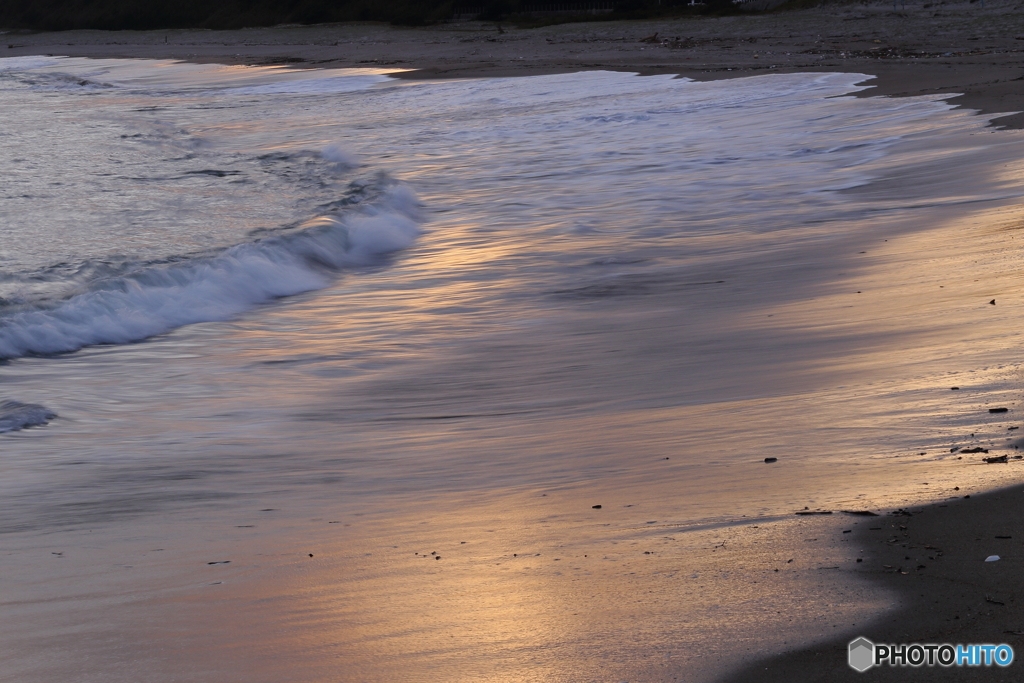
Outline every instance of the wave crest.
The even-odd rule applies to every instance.
[[[384,255],[410,246],[420,233],[422,219],[419,202],[412,191],[382,174],[372,181],[353,184],[350,197],[336,203],[330,211],[310,221],[257,240],[230,247],[216,254],[180,259],[172,263],[144,264],[131,274],[90,282],[85,289],[57,302],[41,302],[25,305],[0,318],[0,358],[67,352],[97,344],[123,344],[148,338],[187,324],[225,320],[272,299],[323,288],[344,268],[372,264]]]

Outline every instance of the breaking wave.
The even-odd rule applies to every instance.
[[[324,213],[317,218],[217,252],[160,262],[143,263],[117,275],[97,278],[61,299],[9,305],[0,310],[0,358],[67,352],[97,344],[121,344],[141,340],[187,324],[225,320],[273,299],[323,288],[344,268],[372,264],[386,254],[408,247],[419,236],[422,219],[418,200],[411,190],[382,174],[373,180],[353,183],[347,197],[324,207]]]

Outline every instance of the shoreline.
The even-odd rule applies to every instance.
[[[655,21],[578,23],[523,29],[486,22],[462,22],[423,28],[399,28],[370,23],[231,30],[89,31],[25,34],[6,33],[0,41],[0,56],[11,57],[43,54],[75,57],[169,59],[201,63],[308,68],[392,67],[405,70],[394,75],[407,80],[540,75],[590,70],[632,71],[642,75],[673,74],[702,81],[770,73],[827,72],[865,73],[874,76],[858,97],[962,94],[947,98],[951,104],[985,113],[1024,112],[1024,88],[1017,82],[1024,77],[1024,24],[1009,1],[992,0],[984,12],[969,3],[934,3],[896,13],[885,3],[730,17],[694,17]],[[994,125],[1024,129],[1024,113],[1017,113],[998,119]]]
[[[19,47],[7,47],[5,57],[49,52],[82,57],[139,57],[209,63],[271,65],[320,68],[355,66],[411,68],[394,76],[408,80],[553,74],[592,69],[635,71],[642,74],[675,73],[701,81],[773,73],[844,71],[876,75],[857,96],[903,96],[966,92],[949,103],[985,113],[1024,110],[1024,88],[1014,81],[1024,75],[1024,50],[1017,49],[1014,26],[1009,22],[991,42],[1000,51],[925,58],[856,56],[850,59],[822,51],[823,59],[803,51],[787,64],[765,66],[757,49],[769,41],[768,34],[788,19],[806,24],[783,46],[772,44],[771,50],[805,50],[832,14],[810,10],[790,15],[699,20],[709,25],[689,49],[640,41],[647,36],[693,32],[697,29],[677,21],[566,25],[527,30],[504,28],[500,35],[492,24],[453,25],[435,29],[396,29],[374,25],[265,29],[231,32],[185,32],[37,34],[17,37]],[[998,629],[1024,630],[1010,622],[1018,597],[1011,584],[1012,570],[1024,553],[1004,551],[1002,561],[988,566],[971,527],[990,519],[1024,491],[1024,485],[912,510],[913,516],[881,516],[883,531],[869,531],[867,525],[843,538],[843,519],[819,520],[816,526],[832,528],[837,540],[861,543],[866,559],[828,579],[841,589],[848,573],[903,596],[904,607],[884,614],[862,634],[878,642],[1010,642],[1017,649],[1020,637],[1000,634]],[[731,680],[844,680],[843,675],[857,675],[846,667],[845,637],[756,664]],[[833,41],[825,50],[858,49],[883,38],[893,14],[880,5],[875,15],[850,22],[868,22],[855,40]],[[904,573],[885,571],[885,565],[900,567],[901,556],[919,559],[916,552],[928,544],[943,549],[943,560],[920,560],[928,569]],[[871,673],[882,677],[935,676],[931,669],[882,669]],[[987,540],[989,545],[1018,543],[1024,534],[1014,520],[999,531],[1013,540]],[[1024,129],[1024,113],[997,120],[995,125]],[[893,526],[900,541],[891,544],[874,536]],[[932,601],[913,597],[932,589],[944,603],[932,609]],[[528,46],[539,54],[518,61],[514,52]],[[894,35],[884,49],[914,43]],[[494,45],[495,55],[467,53]],[[582,44],[594,47],[594,54],[573,52]],[[333,33],[344,44],[323,45]],[[956,616],[962,617],[953,631],[945,625]],[[984,602],[985,594],[1005,605]],[[266,44],[251,44],[256,33]],[[953,596],[948,586],[965,588]],[[974,13],[966,3],[959,14]],[[931,52],[947,49],[935,42]]]

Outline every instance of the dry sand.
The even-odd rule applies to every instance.
[[[1024,21],[1014,2],[988,2],[986,8],[964,2],[915,4],[895,13],[891,4],[852,5],[762,16],[571,24],[529,30],[474,22],[405,30],[372,24],[241,30],[237,31],[74,32],[6,35],[2,56],[45,54],[93,57],[136,57],[236,64],[287,64],[305,67],[391,66],[409,70],[402,77],[423,78],[526,75],[592,69],[680,74],[697,80],[796,71],[850,71],[878,76],[864,95],[924,95],[964,93],[953,102],[986,112],[1024,112]],[[899,605],[861,632],[877,642],[1009,642],[1024,656],[1022,597],[1014,572],[1024,554],[1023,488],[912,509],[912,516],[801,518],[760,533],[756,527],[710,533],[707,538],[728,538],[689,559],[691,570],[712,572],[724,565],[738,570],[735,582],[719,578],[717,586],[737,592],[759,582],[787,581],[788,571],[802,588],[817,586],[804,605],[777,605],[827,637],[833,628],[848,635],[771,661],[752,664],[733,681],[853,680],[856,675],[845,664],[845,642],[855,623],[829,624],[830,610],[865,617],[873,610]],[[1016,666],[1007,671],[875,670],[863,678],[902,680],[1012,679]],[[715,653],[711,637],[708,651],[650,665],[649,680],[670,680],[694,672],[724,671],[729,666],[698,661]],[[689,601],[707,611],[705,625],[714,621],[715,598],[698,592],[691,596],[635,596],[664,611]],[[814,536],[804,555],[791,564],[774,552],[780,545],[769,535]],[[607,618],[622,618],[631,595],[623,594],[607,603]],[[661,549],[654,536],[643,562],[657,562]],[[999,119],[1001,125],[1024,128],[1024,114]],[[344,552],[316,550],[318,565]],[[410,614],[430,607],[411,596]],[[493,561],[509,562],[508,552],[490,551]],[[464,508],[464,524],[481,526],[470,519],[473,506]],[[555,596],[531,595],[541,607]],[[1001,562],[984,563],[990,554],[1000,554]],[[764,599],[764,594],[752,589],[749,600]],[[879,595],[894,596],[889,604],[878,603]],[[182,635],[195,625],[175,625]],[[881,590],[867,592],[861,587],[874,584]],[[507,624],[516,625],[516,614],[509,614]]]

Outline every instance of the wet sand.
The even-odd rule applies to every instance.
[[[623,680],[710,680],[744,666],[732,681],[846,680],[845,644],[853,633],[881,642],[1009,642],[1024,656],[1023,631],[1015,585],[1024,537],[1019,487],[979,497],[976,490],[920,490],[914,503],[971,494],[905,515],[864,518],[837,514],[741,522],[710,529],[681,529],[663,514],[674,509],[665,487],[643,507],[610,484],[604,489],[503,492],[486,501],[448,495],[423,504],[396,498],[390,519],[330,518],[322,501],[253,501],[250,513],[201,511],[169,528],[157,520],[126,522],[73,531],[59,538],[27,537],[5,548],[20,597],[3,629],[5,642],[25,642],[11,680],[70,680],[80,668],[81,652],[105,664],[105,681],[137,680],[145,665],[200,680],[280,681],[297,666],[304,681],[333,680],[340,662],[364,680],[385,680],[399,669],[407,680],[586,680],[615,674]],[[967,3],[909,7],[897,14],[885,4],[760,16],[625,23],[574,24],[527,30],[472,22],[420,29],[351,25],[231,31],[89,32],[5,35],[2,56],[42,54],[173,59],[218,63],[308,67],[381,66],[408,69],[406,79],[526,75],[602,68],[710,79],[798,71],[846,71],[878,75],[863,96],[966,93],[952,102],[986,112],[1024,111],[1024,29],[1012,3],[988,2],[985,10]],[[869,676],[948,681],[971,672],[999,681],[1000,671],[875,670]],[[34,636],[89,632],[88,645],[53,658]],[[993,485],[1018,478],[1020,464],[992,466]],[[963,329],[1003,324],[983,305]],[[992,290],[1010,264],[983,275]],[[1024,114],[998,119],[997,124],[1024,128]],[[1000,298],[1020,298],[1017,284],[1001,287]],[[951,228],[946,253],[955,253],[957,231]],[[254,643],[280,660],[253,656]],[[589,663],[590,669],[568,672],[565,663]],[[793,646],[801,648],[778,659],[763,659]],[[883,304],[914,292],[897,288]],[[278,523],[263,508],[285,510]],[[334,532],[343,525],[349,530],[341,542]],[[53,586],[67,586],[55,600]]]
[[[1024,553],[1024,487],[1017,486],[982,495],[954,496],[944,502],[925,507],[914,507],[881,517],[862,519],[858,526],[846,525],[863,561],[849,563],[836,570],[845,577],[837,582],[855,584],[863,577],[897,597],[898,609],[856,631],[876,643],[1010,644],[1015,652],[1015,661],[1008,667],[876,667],[860,674],[846,664],[848,636],[749,666],[726,680],[736,683],[758,681],[910,681],[978,680],[991,681],[1019,681],[1020,658],[1024,652],[1024,594],[1019,579]],[[985,562],[989,556],[999,556],[999,561]]]

